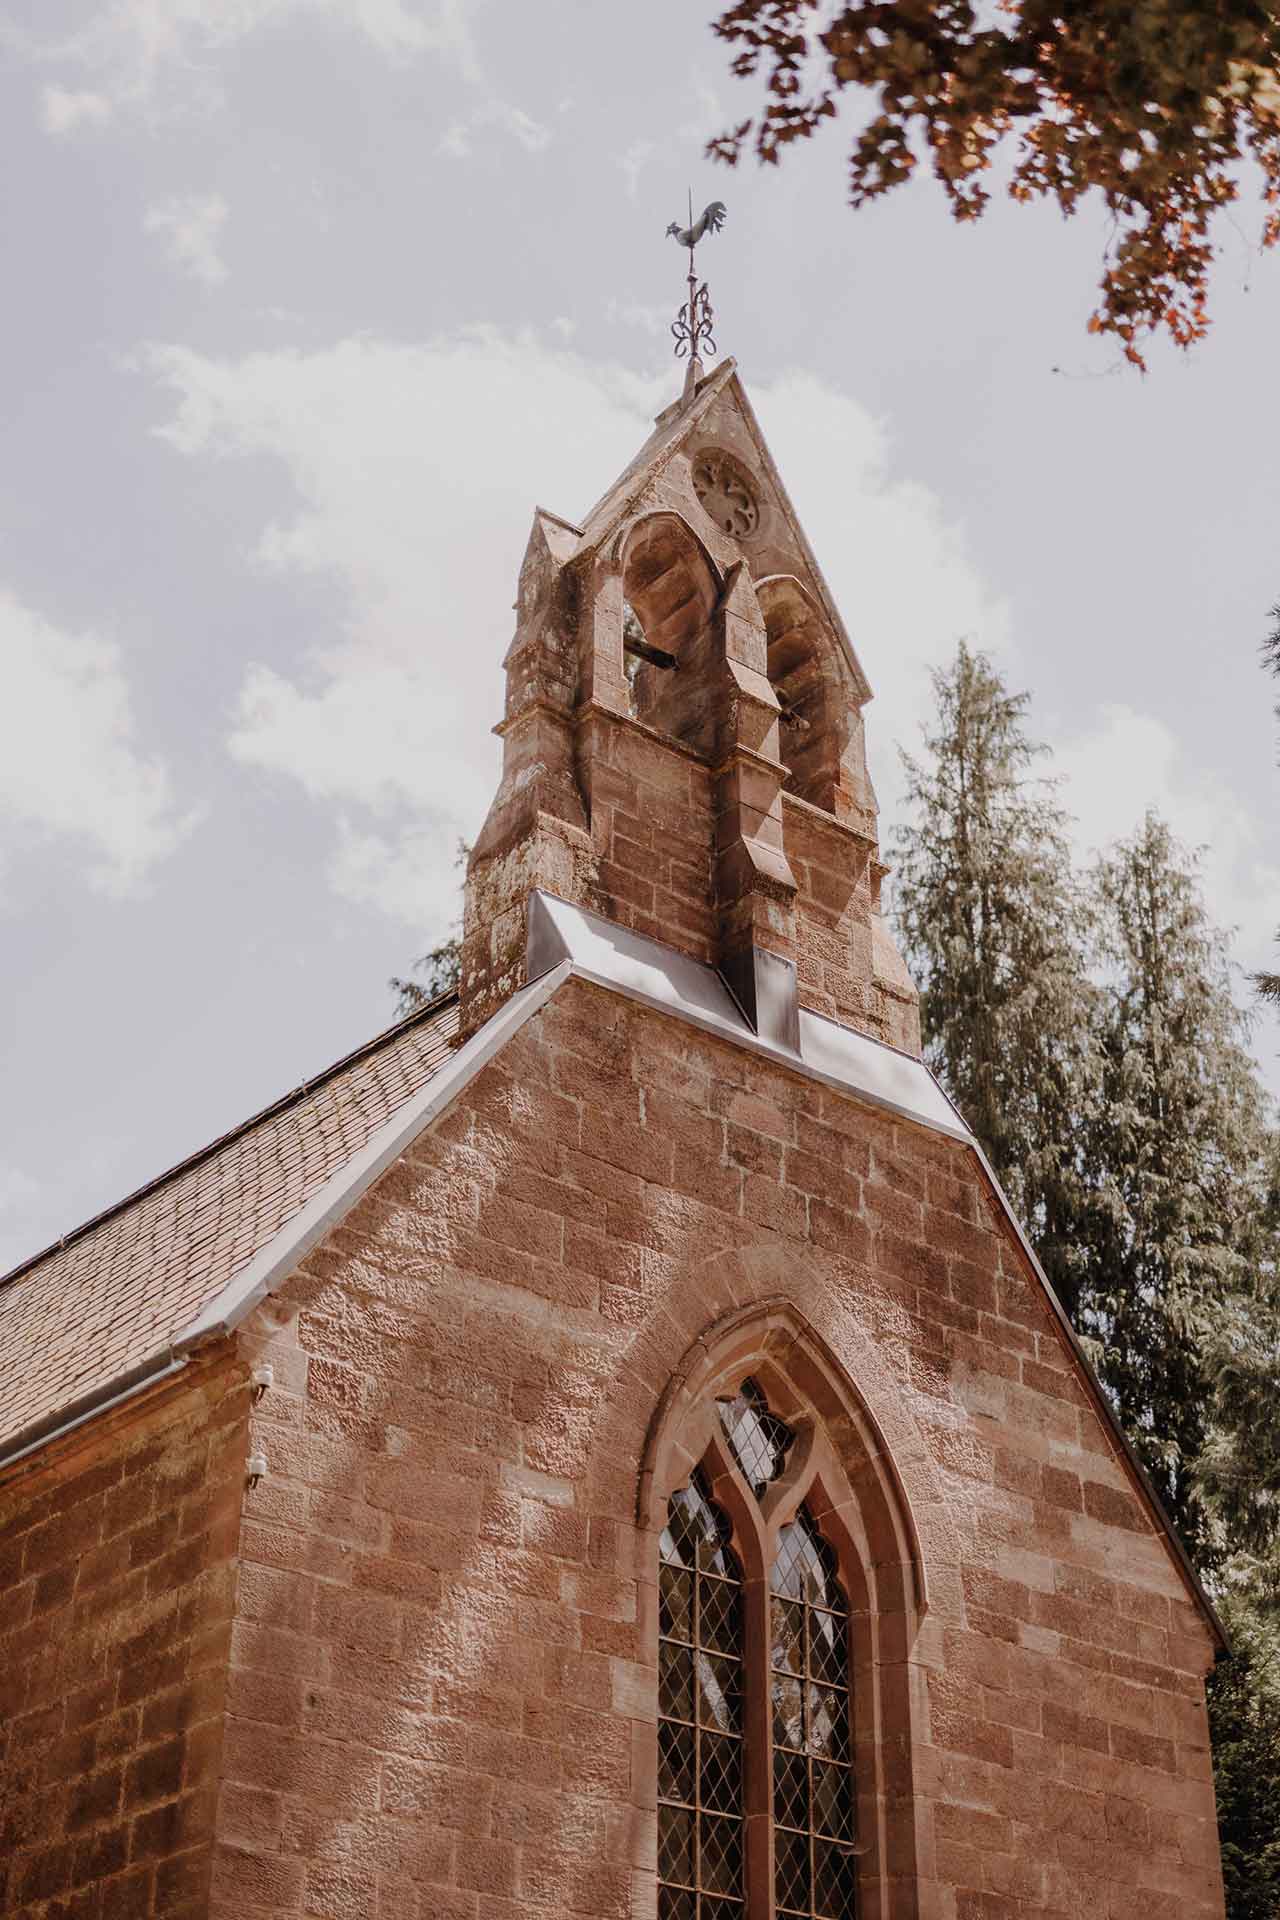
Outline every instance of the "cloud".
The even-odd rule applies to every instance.
[[[72,92],[56,86],[48,86],[42,91],[41,116],[44,129],[55,136],[67,134],[82,125],[104,125],[111,115],[112,104],[103,94],[91,91]]]
[[[549,144],[552,136],[548,128],[523,111],[491,93],[467,118],[449,125],[437,144],[437,152],[456,159],[470,158],[473,148],[472,134],[487,127],[496,127],[511,137],[527,152],[532,154],[542,152]],[[478,70],[472,77],[482,90],[488,90]]]
[[[15,848],[61,836],[90,851],[90,885],[104,893],[121,897],[138,891],[152,868],[178,846],[194,824],[194,816],[178,813],[167,770],[158,759],[143,757],[136,749],[129,691],[118,645],[95,634],[68,635],[0,589],[0,665],[6,696],[0,707],[0,816],[8,821],[7,839]]]
[[[632,142],[618,159],[617,164],[625,177],[629,199],[637,199],[640,177],[656,150],[655,142],[642,137]]]
[[[1054,752],[1054,767],[1066,776],[1062,800],[1076,818],[1076,838],[1082,852],[1092,853],[1135,831],[1149,806],[1163,816],[1186,846],[1204,849],[1202,875],[1209,914],[1220,925],[1238,929],[1238,948],[1249,967],[1268,965],[1280,898],[1280,866],[1251,812],[1229,788],[1197,768],[1184,744],[1159,717],[1114,703],[1102,705],[1095,725]]]
[[[274,458],[288,477],[294,505],[260,530],[254,563],[311,589],[317,581],[335,589],[332,632],[309,654],[248,668],[228,746],[236,759],[296,785],[330,819],[332,886],[435,937],[456,914],[455,839],[475,836],[497,782],[498,754],[489,732],[502,707],[501,661],[511,630],[510,602],[535,501],[575,519],[630,459],[679,380],[674,364],[649,381],[531,337],[480,331],[416,346],[359,338],[316,352],[276,351],[219,361],[176,346],[152,351],[148,364],[175,400],[163,436],[189,459]],[[890,428],[861,402],[805,373],[751,385],[751,399],[876,695],[867,715],[869,750],[885,836],[903,808],[899,744],[914,750],[934,707],[930,670],[949,662],[961,636],[991,654],[1015,687],[1024,683],[1009,606],[973,558],[962,527],[929,488],[897,472]],[[1252,966],[1265,962],[1280,881],[1237,794],[1198,775],[1192,747],[1156,720],[1113,705],[1057,752],[1082,857],[1158,805],[1184,841],[1210,844],[1204,881],[1214,915],[1242,926],[1242,950]],[[1053,733],[1033,710],[1033,731]]]
[[[452,917],[454,840],[475,835],[496,783],[498,759],[488,734],[502,707],[500,662],[511,630],[510,601],[535,501],[574,517],[625,464],[674,390],[678,369],[647,381],[533,339],[486,332],[420,346],[353,339],[320,353],[266,352],[222,362],[174,346],[152,352],[149,365],[177,399],[164,436],[190,458],[276,457],[296,490],[297,508],[261,529],[256,560],[279,575],[330,580],[341,590],[341,620],[324,650],[291,663],[255,664],[245,675],[229,747],[237,759],[291,780],[331,814],[335,836],[332,876],[340,890],[422,925],[423,902],[448,885],[443,919]],[[892,737],[904,737],[928,708],[928,666],[945,657],[962,631],[1003,645],[1008,616],[967,556],[963,540],[926,488],[891,477],[887,433],[857,401],[796,374],[752,393],[884,703],[880,757],[893,767]]]
[[[66,35],[45,34],[0,23],[0,42],[32,61],[78,67],[92,74],[96,89],[76,92],[58,85],[44,89],[42,119],[48,132],[61,134],[86,121],[103,121],[116,109],[180,111],[193,105],[206,106],[220,98],[216,58],[257,33],[295,21],[306,27],[321,24],[358,35],[386,57],[401,60],[437,55],[450,61],[479,104],[442,138],[441,149],[462,158],[468,151],[471,132],[494,126],[532,153],[541,151],[551,138],[547,129],[521,108],[503,99],[488,81],[473,39],[469,17],[474,0],[107,0],[94,8],[85,27]]]
[[[218,194],[176,197],[147,209],[143,224],[145,232],[162,235],[167,242],[170,258],[177,267],[191,277],[209,286],[220,284],[227,276],[227,268],[219,253],[219,239],[228,214],[227,202]]]
[[[460,876],[456,839],[451,842],[435,823],[406,827],[391,835],[360,828],[339,815],[337,842],[328,873],[335,892],[358,905],[373,905],[388,916],[427,931],[432,940],[444,932],[456,906]]]
[[[804,373],[792,373],[750,394],[778,466],[876,696],[867,714],[868,754],[882,813],[882,831],[900,815],[903,784],[898,747],[916,750],[921,726],[933,713],[931,671],[949,661],[960,638],[967,637],[1003,663],[1013,647],[1009,606],[977,566],[962,529],[927,486],[896,474],[889,426],[858,401]]]
[[[486,333],[423,346],[351,340],[321,353],[267,352],[220,362],[181,348],[155,350],[149,364],[177,400],[164,436],[190,458],[276,457],[290,476],[298,506],[260,529],[255,562],[276,574],[331,583],[337,612],[325,648],[287,663],[259,661],[246,671],[228,745],[236,760],[291,780],[331,816],[335,838],[331,877],[345,897],[366,899],[422,929],[427,903],[435,899],[440,929],[455,915],[455,841],[475,835],[496,785],[499,755],[490,731],[502,708],[501,662],[512,627],[511,600],[534,505],[539,498],[570,514],[585,507],[601,479],[625,465],[664,395],[633,377],[590,366],[562,349]]]

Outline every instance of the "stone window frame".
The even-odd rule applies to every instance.
[[[858,1841],[857,1920],[906,1920],[920,1911],[920,1870],[912,1755],[925,1713],[923,1679],[910,1657],[928,1601],[918,1537],[902,1483],[873,1418],[830,1351],[799,1315],[767,1309],[739,1314],[698,1342],[666,1389],[652,1423],[641,1466],[638,1506],[645,1560],[641,1575],[643,1658],[654,1672],[654,1724],[642,1802],[657,1834],[657,1695],[659,1543],[671,1496],[698,1470],[726,1520],[743,1579],[745,1791],[745,1920],[775,1920],[769,1617],[770,1576],[781,1532],[805,1505],[835,1556],[849,1607],[849,1665]],[[748,1377],[758,1382],[774,1412],[796,1432],[784,1470],[758,1498],[740,1474],[721,1424],[717,1401],[732,1398]],[[657,1913],[656,1870],[649,1911]]]

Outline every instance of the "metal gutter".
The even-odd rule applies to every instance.
[[[176,1357],[171,1342],[143,1361],[122,1372],[71,1404],[33,1422],[12,1436],[0,1452],[0,1473],[37,1450],[57,1440],[94,1418],[180,1371],[186,1364],[186,1356]]]

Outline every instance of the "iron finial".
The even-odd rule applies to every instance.
[[[705,234],[719,231],[724,223],[726,210],[723,202],[717,200],[708,204],[695,224],[689,192],[689,225],[682,230],[675,221],[665,231],[680,246],[688,249],[687,299],[681,306],[671,329],[676,344],[674,350],[677,359],[689,355],[683,395],[688,398],[702,375],[700,348],[713,356],[717,350],[713,335],[714,317],[706,281],[699,282],[696,271],[694,249]]]

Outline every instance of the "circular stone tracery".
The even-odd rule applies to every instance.
[[[748,538],[756,532],[759,522],[759,510],[754,492],[744,472],[730,455],[717,450],[707,450],[698,455],[693,465],[692,478],[695,492],[702,507],[721,530],[738,539]]]

